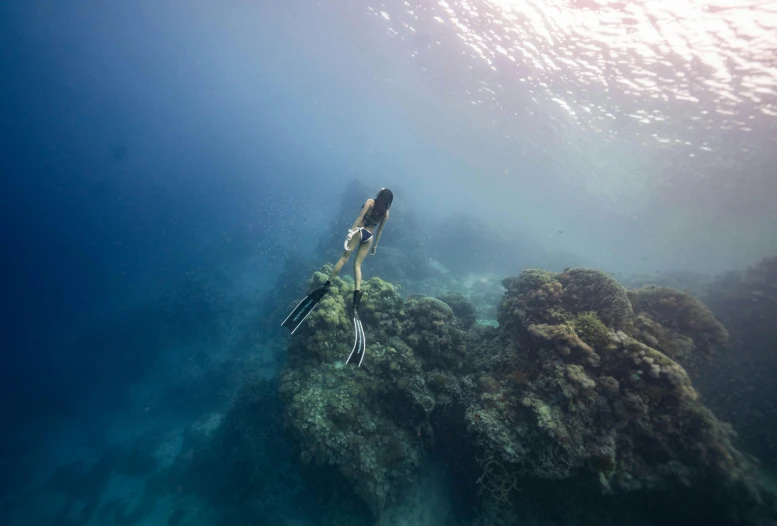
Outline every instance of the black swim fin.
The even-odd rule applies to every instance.
[[[288,328],[292,335],[306,318],[318,304],[329,289],[331,284],[328,280],[325,285],[313,291],[297,305],[284,321],[281,325]]]
[[[357,367],[360,366],[363,360],[366,349],[366,345],[363,327],[360,319],[359,318],[358,310],[363,293],[356,289],[354,292],[352,312],[355,332],[355,342],[352,350],[345,362],[347,364],[352,362],[357,363]]]

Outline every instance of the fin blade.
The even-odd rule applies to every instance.
[[[281,325],[289,328],[292,335],[307,317],[315,308],[323,297],[323,293],[318,289],[307,296],[298,304],[286,318]]]
[[[345,362],[345,364],[349,364],[351,359],[353,355],[356,350],[359,343],[359,332],[357,322],[357,318],[354,317],[353,319],[355,334],[355,338],[353,347],[351,352],[348,356]]]
[[[281,326],[289,326],[289,321],[300,308],[300,307],[307,299],[307,297],[301,300],[289,314],[284,320],[281,324]]]
[[[361,336],[361,345],[360,352],[361,356],[357,367],[360,367],[366,353],[366,343],[362,324],[360,320],[358,320],[359,331]]]

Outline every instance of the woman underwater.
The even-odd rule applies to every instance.
[[[359,366],[363,358],[365,346],[363,329],[358,314],[358,309],[362,296],[360,289],[362,278],[361,265],[367,254],[375,255],[383,229],[389,217],[389,210],[393,201],[393,193],[388,188],[382,188],[374,199],[367,199],[364,204],[359,215],[354,222],[344,242],[344,252],[333,268],[325,284],[312,292],[304,299],[298,305],[284,321],[281,325],[287,327],[293,334],[299,326],[325,295],[331,285],[331,281],[336,277],[353,252],[358,247],[354,264],[354,271],[355,287],[353,298],[352,315],[356,334],[354,348],[346,361],[347,364],[355,354],[359,359]]]

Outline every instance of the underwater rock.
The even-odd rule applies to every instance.
[[[417,358],[423,361],[423,365],[426,370],[438,367],[446,369],[459,369],[466,356],[466,333],[458,328],[454,312],[448,304],[438,299],[428,297],[410,298],[405,307],[407,315],[403,325],[404,339],[413,350]]]
[[[689,294],[672,288],[649,285],[628,292],[628,296],[636,314],[634,331],[635,337],[648,340],[654,346],[660,346],[665,353],[675,359],[687,360],[693,352],[698,352],[708,358],[715,349],[727,344],[729,337],[728,332],[703,303]]]
[[[533,270],[505,280],[506,292],[499,309],[500,336],[473,351],[475,358],[509,353],[515,366],[532,371],[526,384],[518,388],[505,382],[499,395],[487,390],[473,396],[465,410],[466,427],[475,447],[485,457],[498,462],[506,476],[562,480],[573,476],[609,494],[635,491],[713,485],[724,494],[732,488],[755,499],[757,494],[753,477],[756,463],[732,445],[733,431],[701,404],[685,369],[662,350],[665,339],[653,338],[646,342],[635,339],[642,335],[624,289],[601,272],[574,268],[560,275]],[[660,290],[662,296],[672,298],[671,308],[683,313],[671,328],[684,333],[694,348],[705,347],[724,341],[725,331],[698,300]],[[635,302],[642,313],[649,304],[645,296]],[[489,371],[498,380],[498,370]]]
[[[623,329],[627,327],[632,315],[632,309],[626,289],[614,279],[603,272],[594,269],[574,268],[566,271],[557,277],[563,288],[563,299],[565,307],[573,314],[589,311],[594,312],[605,325],[614,329]]]
[[[577,315],[589,312],[595,314],[604,325],[615,330],[627,328],[633,313],[626,289],[615,280],[601,271],[590,269],[577,268],[558,273],[532,269],[524,271],[520,277],[506,278],[503,283],[507,291],[500,305],[500,325],[510,328],[517,322],[519,326],[527,326],[534,323],[545,323],[556,324],[570,321]]]
[[[346,308],[351,295],[351,285],[336,277],[327,295],[290,341],[288,363],[281,377],[280,394],[285,407],[285,425],[299,445],[303,462],[335,466],[376,515],[396,499],[399,491],[413,481],[427,445],[433,438],[427,417],[434,405],[434,398],[426,389],[419,364],[412,351],[401,338],[406,307],[393,286],[377,278],[365,281],[361,289],[364,293],[360,311],[366,337],[366,355],[361,367],[344,363],[353,345],[353,325]],[[416,314],[429,316],[429,323],[453,318],[450,307],[433,299],[444,309],[425,309],[423,302],[414,307]],[[326,279],[329,266],[312,276],[310,288],[321,286]]]
[[[703,323],[685,321],[671,325],[640,291],[634,311],[627,291],[604,273],[589,269],[572,269],[560,274],[532,269],[503,281],[506,290],[498,309],[499,328],[473,327],[465,332],[451,304],[429,297],[413,296],[403,301],[391,285],[375,277],[363,284],[367,354],[361,369],[342,365],[354,338],[345,309],[350,292],[345,282],[335,279],[330,296],[310,317],[309,323],[290,339],[288,364],[280,382],[287,427],[300,446],[302,462],[335,465],[376,515],[398,498],[416,475],[422,459],[438,443],[455,464],[472,471],[481,511],[513,506],[530,480],[558,486],[574,480],[580,496],[587,491],[612,495],[664,490],[693,491],[698,487],[731,499],[731,508],[745,514],[762,496],[753,478],[756,462],[733,447],[733,430],[702,405],[685,369],[676,359],[678,341],[646,330],[649,321],[682,336],[694,350],[722,342],[723,332],[706,318],[704,305],[670,292],[681,313],[690,308]],[[310,288],[321,285],[326,273],[315,273]]]
[[[453,312],[461,328],[465,330],[470,329],[476,320],[475,307],[464,295],[459,292],[447,292],[437,298],[447,304]]]

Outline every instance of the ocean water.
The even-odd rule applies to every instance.
[[[313,2],[140,0],[135,2],[7,0],[0,5],[0,222],[3,331],[0,340],[0,525],[386,525],[777,524],[777,52],[777,2],[737,0],[530,0]],[[386,186],[395,196],[375,255],[364,258],[361,315],[367,348],[361,367],[344,363],[356,340],[350,310],[355,282],[352,255],[320,304],[293,335],[280,324],[305,295],[324,283],[362,206]]]

